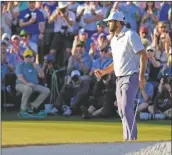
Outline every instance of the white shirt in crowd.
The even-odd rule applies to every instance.
[[[1,24],[2,28],[4,31],[4,33],[6,33],[10,35],[11,36],[12,35],[12,31],[10,26],[6,23],[6,18],[8,18],[11,22],[12,20],[12,16],[10,12],[6,12],[6,13],[2,15],[1,23],[2,22]]]
[[[114,66],[114,70],[117,77],[119,76],[123,76],[130,75],[136,72],[139,72],[139,68],[140,56],[136,53],[139,52],[141,50],[145,49],[144,48],[143,44],[142,44],[140,36],[135,32],[129,29],[124,26],[120,33],[116,38],[115,34],[111,41],[111,46],[113,58]]]
[[[88,5],[85,7],[85,10],[82,18],[82,22],[83,22],[85,18],[93,18],[94,16],[91,11],[92,8]],[[95,31],[97,28],[96,22],[98,22],[96,21],[94,22],[92,22],[88,24],[85,23],[84,25],[84,29],[91,31]],[[102,8],[98,6],[95,8],[94,9],[96,14],[103,15],[104,15],[103,12]]]
[[[62,25],[63,26],[68,26],[67,32],[73,32],[73,26],[68,25],[68,24],[64,18],[65,17],[61,17],[60,15],[58,16],[57,17],[54,22],[54,32],[59,32],[63,33]],[[74,24],[76,20],[75,15],[73,12],[69,11],[66,13],[70,21],[72,21]],[[56,9],[53,13],[54,15],[56,13]]]
[[[82,10],[86,8],[87,6],[87,4],[85,3],[83,4],[82,4],[77,7],[76,14],[77,17],[81,14]],[[81,16],[81,19],[79,23],[79,27],[80,26],[84,28],[85,24],[83,21],[83,18]]]

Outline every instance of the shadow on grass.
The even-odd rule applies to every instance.
[[[17,112],[2,112],[1,119],[1,121],[8,121],[6,122],[11,121],[9,122],[14,121],[40,121],[38,122],[47,121],[51,121],[49,122],[56,121],[66,121],[77,122],[75,121],[80,122],[107,122],[111,123],[116,122],[121,122],[120,118],[118,116],[107,118],[102,118],[86,119],[82,119],[80,115],[76,116],[67,117],[59,115],[53,116],[47,116],[46,118],[42,119],[23,119],[19,118]],[[140,123],[138,124],[147,124],[162,125],[160,124],[165,125],[171,125],[171,120],[148,120],[144,121],[138,120],[136,121]]]

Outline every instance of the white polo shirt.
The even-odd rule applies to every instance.
[[[64,31],[60,28],[65,25],[68,26],[68,30],[66,31],[71,32],[73,32],[73,26],[68,25],[68,24],[64,18],[65,17],[61,17],[60,15],[58,16],[57,17],[54,22],[54,32],[62,32]],[[76,20],[75,18],[75,14],[73,12],[69,11],[66,13],[70,21],[72,21],[74,24]],[[51,14],[55,14],[56,10],[55,11]]]
[[[136,32],[129,29],[124,26],[120,33],[116,38],[115,34],[111,41],[111,46],[113,58],[114,66],[114,70],[117,77],[119,76],[123,76],[130,75],[136,72],[139,72],[139,66],[140,58],[139,54],[136,53],[144,49],[144,47],[139,36]]]

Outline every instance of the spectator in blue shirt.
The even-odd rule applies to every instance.
[[[108,54],[109,50],[109,46],[108,46],[104,47],[104,48],[100,50],[100,58],[99,58],[94,61],[93,62],[92,68],[89,75],[92,76],[93,76],[95,70],[98,69],[103,69],[109,66],[112,62],[113,61],[111,57],[110,58]]]
[[[74,70],[79,70],[82,76],[83,75],[88,75],[90,70],[92,66],[92,60],[91,58],[85,50],[85,46],[83,42],[79,41],[78,40],[78,44],[77,42],[74,48],[73,47],[72,55],[69,59],[68,65],[68,69],[67,71],[68,75]]]
[[[21,63],[17,65],[16,70],[17,79],[16,90],[22,93],[21,107],[21,111],[19,112],[19,116],[21,117],[25,117],[29,116],[27,107],[30,106],[33,111],[37,110],[38,108],[49,95],[50,94],[50,90],[46,87],[39,85],[39,81],[38,77],[40,78],[44,78],[44,73],[40,67],[36,64],[33,63],[33,52],[30,50],[26,50],[24,53],[24,62]],[[31,95],[33,92],[37,92],[40,93],[38,97],[31,103],[29,103],[29,99]]]
[[[169,3],[164,1],[164,2],[161,3],[160,12],[159,17],[159,21],[168,22],[168,12],[170,8],[170,4]]]
[[[43,35],[45,27],[45,23],[44,22],[45,20],[43,14],[39,10],[35,8],[35,2],[31,1],[27,3],[29,3],[29,8],[24,10],[20,12],[19,21],[20,27],[32,35],[32,36],[31,40],[36,43],[38,43],[39,39],[43,39]]]
[[[94,42],[96,44],[97,44],[97,40],[100,34],[103,33],[106,35],[108,34],[105,32],[106,25],[103,21],[99,21],[95,24],[97,24],[97,32],[92,35],[91,38]]]
[[[91,43],[93,43],[93,40],[88,37],[88,34],[85,29],[80,29],[79,32],[79,40],[83,42],[84,42],[85,46],[85,50],[88,54],[89,52]]]

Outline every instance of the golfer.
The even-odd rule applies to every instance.
[[[110,14],[108,18],[103,21],[108,22],[109,30],[110,32],[115,33],[111,41],[111,46],[113,58],[113,63],[109,65],[106,69],[102,70],[95,70],[95,74],[99,79],[106,74],[110,73],[114,70],[117,78],[116,85],[116,92],[118,108],[119,113],[122,121],[123,129],[123,136],[124,140],[137,140],[137,128],[135,119],[134,114],[134,99],[136,95],[138,88],[144,89],[145,82],[144,77],[145,72],[147,64],[147,55],[143,45],[139,36],[137,33],[125,27],[125,18],[122,12],[117,11]]]

